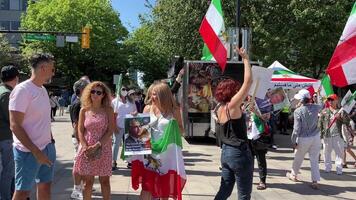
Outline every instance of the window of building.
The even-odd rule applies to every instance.
[[[19,30],[20,24],[20,22],[18,21],[11,21],[11,30]]]
[[[10,6],[10,0],[0,0],[0,10],[9,10]]]
[[[10,10],[20,10],[20,0],[11,0],[10,3]]]
[[[10,21],[0,21],[0,30],[10,30]]]

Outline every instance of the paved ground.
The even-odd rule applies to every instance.
[[[285,176],[286,172],[291,166],[293,158],[292,150],[289,147],[289,136],[277,135],[275,139],[280,148],[276,151],[271,151],[267,153],[268,171],[268,189],[264,191],[257,191],[256,188],[258,182],[257,163],[255,161],[255,167],[253,193],[253,199],[263,200],[266,199],[287,199],[291,200],[296,199],[300,200],[307,199],[340,199],[349,200],[356,199],[356,168],[351,167],[351,159],[349,163],[350,168],[344,170],[344,175],[336,175],[335,172],[331,173],[326,173],[321,169],[321,184],[319,190],[314,190],[309,187],[310,179],[309,159],[305,159],[300,176],[302,182],[294,183],[288,180]],[[184,141],[184,158],[188,180],[183,193],[183,200],[208,200],[213,199],[219,187],[220,179],[219,161],[220,157],[220,149],[213,145],[212,142],[202,142],[202,139],[188,142]],[[57,117],[56,120],[52,125],[52,130],[56,139],[57,155],[56,171],[52,194],[53,199],[58,200],[69,199],[72,187],[73,187],[71,176],[73,151],[73,147],[70,136],[72,131],[68,114],[63,117]],[[125,163],[120,161],[119,164],[120,169],[114,172],[113,176],[111,177],[112,199],[126,200],[134,200],[138,199],[139,191],[134,191],[131,187],[130,174],[130,170],[125,167]],[[97,180],[94,186],[96,190],[94,199],[101,199],[100,194],[100,186]],[[236,199],[236,187],[230,199]],[[323,170],[323,162],[319,165]]]

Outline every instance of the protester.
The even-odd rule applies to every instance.
[[[55,95],[52,93],[51,95],[50,93],[50,98],[51,114],[51,121],[55,121],[54,117],[56,116],[56,112],[58,107],[59,107],[59,104],[57,99]]]
[[[122,87],[119,96],[112,100],[112,104],[116,118],[116,127],[114,130],[113,147],[112,152],[113,152],[112,163],[112,170],[116,170],[117,168],[117,162],[119,150],[119,148],[123,139],[124,131],[124,123],[126,114],[137,115],[137,111],[136,106],[134,102],[134,92],[133,90],[129,90],[125,87]],[[130,168],[130,163],[128,163],[128,168]],[[130,92],[129,94],[127,93]]]
[[[63,96],[60,96],[58,100],[59,108],[59,116],[63,116],[64,114],[65,104],[66,104],[65,100]]]
[[[350,130],[350,120],[348,116],[347,116],[345,112],[339,112],[338,105],[338,97],[335,93],[327,97],[327,101],[329,102],[330,106],[322,110],[320,117],[320,126],[322,135],[324,152],[324,156],[325,172],[330,172],[332,168],[331,155],[333,149],[336,155],[335,161],[336,169],[336,173],[340,175],[342,174],[344,150],[345,143],[342,137],[342,126],[343,124],[347,125]]]
[[[72,140],[75,150],[74,163],[76,162],[76,158],[78,153],[79,142],[78,129],[79,115],[81,107],[81,104],[80,99],[82,95],[84,89],[89,83],[89,82],[85,80],[80,79],[74,83],[73,87],[75,94],[76,98],[73,102],[72,106],[70,108],[70,116],[72,124],[73,129]],[[82,191],[83,189],[81,183],[82,183],[82,179],[80,175],[79,174],[75,172],[74,168],[73,167],[72,173],[74,186],[71,194],[71,198],[76,199],[82,199]]]
[[[288,135],[288,131],[287,133],[288,127],[289,115],[290,111],[290,107],[291,106],[288,105],[284,106],[280,112],[280,116],[279,114],[280,120],[280,134],[287,135]]]
[[[245,120],[241,108],[242,103],[247,96],[249,90],[252,83],[252,79],[251,68],[246,50],[242,48],[240,49],[236,49],[242,58],[244,63],[244,81],[241,87],[237,81],[230,79],[221,81],[218,85],[215,92],[215,98],[221,105],[217,110],[217,117],[218,123],[216,124],[222,143],[221,163],[222,169],[221,182],[219,190],[215,197],[215,200],[225,200],[230,196],[236,181],[238,192],[238,199],[242,200],[251,199],[253,172],[253,157],[247,141],[247,130]]]
[[[112,153],[111,146],[111,136],[113,132],[114,114],[111,106],[110,97],[111,96],[109,88],[104,83],[96,81],[86,86],[81,97],[81,108],[79,116],[78,129],[78,134],[80,143],[79,152],[77,156],[76,161],[74,164],[74,171],[83,177],[84,182],[83,199],[91,199],[92,191],[94,180],[94,176],[99,176],[99,180],[101,185],[101,190],[104,200],[110,199],[110,176],[112,175],[111,164]]]
[[[135,102],[136,108],[138,113],[142,113],[145,105],[144,102],[143,94],[142,93],[140,89],[137,89],[135,93]]]
[[[13,148],[15,164],[15,190],[13,200],[22,200],[28,197],[36,179],[37,187],[37,195],[38,199],[50,199],[51,189],[51,185],[54,175],[54,163],[56,159],[56,152],[53,138],[51,133],[50,102],[48,94],[43,84],[48,83],[54,74],[55,70],[53,56],[46,54],[35,54],[30,60],[32,75],[29,79],[17,85],[11,93],[9,102],[10,120],[10,127],[14,135],[14,139]]]
[[[266,147],[261,147],[257,145],[253,145],[256,143],[252,142],[251,141],[252,152],[255,157],[256,157],[258,164],[260,181],[257,187],[257,190],[264,190],[268,187],[266,185],[267,171],[267,165],[266,156],[268,148]],[[270,113],[265,113],[260,116],[255,113],[256,118],[259,122],[260,123],[255,122],[255,123],[259,130],[263,130],[260,137],[271,137],[271,127],[269,124],[270,119],[271,115]]]
[[[0,167],[2,171],[0,169],[0,199],[6,200],[11,199],[12,195],[11,186],[12,188],[12,181],[14,177],[14,168],[15,168],[12,142],[13,144],[12,133],[10,129],[9,108],[9,98],[10,94],[14,87],[18,84],[19,78],[19,72],[14,66],[10,65],[8,66],[4,66],[1,70],[1,78],[2,82],[0,85],[0,155],[2,155],[0,161]]]
[[[169,87],[166,83],[161,82],[154,85],[152,89],[151,104],[149,112],[150,114],[150,123],[147,128],[151,131],[152,152],[152,154],[144,156],[132,156],[132,171],[131,175],[132,179],[132,185],[135,190],[138,189],[140,184],[142,188],[141,192],[140,199],[145,200],[149,200],[153,198],[165,199],[172,198],[174,199],[181,198],[181,193],[186,181],[186,177],[182,152],[182,143],[181,138],[184,131],[182,123],[180,110],[176,103]]]
[[[311,97],[308,90],[302,89],[293,97],[299,101],[300,106],[294,111],[294,125],[291,139],[294,150],[294,158],[292,166],[291,173],[287,173],[287,177],[292,181],[296,182],[298,180],[297,176],[298,174],[306,153],[309,153],[309,156],[311,168],[311,176],[312,182],[311,186],[314,190],[318,188],[317,182],[320,181],[319,160],[319,154],[321,146],[320,135],[320,131],[318,127],[318,115],[324,105],[320,104],[315,104],[311,103]]]
[[[354,160],[354,167],[356,167],[356,156],[354,152],[352,150],[354,136],[353,135],[353,129],[352,131],[351,127],[347,127],[344,123],[342,126],[342,136],[345,143],[343,155],[342,166],[344,168],[348,168],[347,166],[346,153],[349,153]]]

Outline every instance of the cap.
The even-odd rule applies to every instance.
[[[17,76],[19,75],[19,71],[14,66],[10,65],[8,66],[4,66],[1,70],[1,79],[4,81],[8,81],[13,79]]]
[[[294,98],[298,100],[308,99],[311,98],[310,95],[309,91],[305,89],[300,89],[302,90],[299,90],[297,94],[295,94]]]
[[[327,99],[337,100],[338,98],[339,97],[335,94],[332,94],[328,96]]]
[[[82,79],[80,79],[74,83],[73,88],[74,92],[76,92],[78,90],[84,89],[90,82],[86,80]]]
[[[128,95],[134,94],[135,92],[136,91],[132,89],[128,91]]]

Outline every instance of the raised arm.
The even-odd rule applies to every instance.
[[[239,53],[243,60],[244,66],[244,81],[240,89],[232,98],[229,104],[229,109],[233,109],[238,108],[240,107],[243,101],[244,101],[248,94],[248,92],[252,83],[252,75],[251,68],[249,60],[249,57],[245,49],[243,48],[239,48],[241,49],[236,48],[235,50]]]

